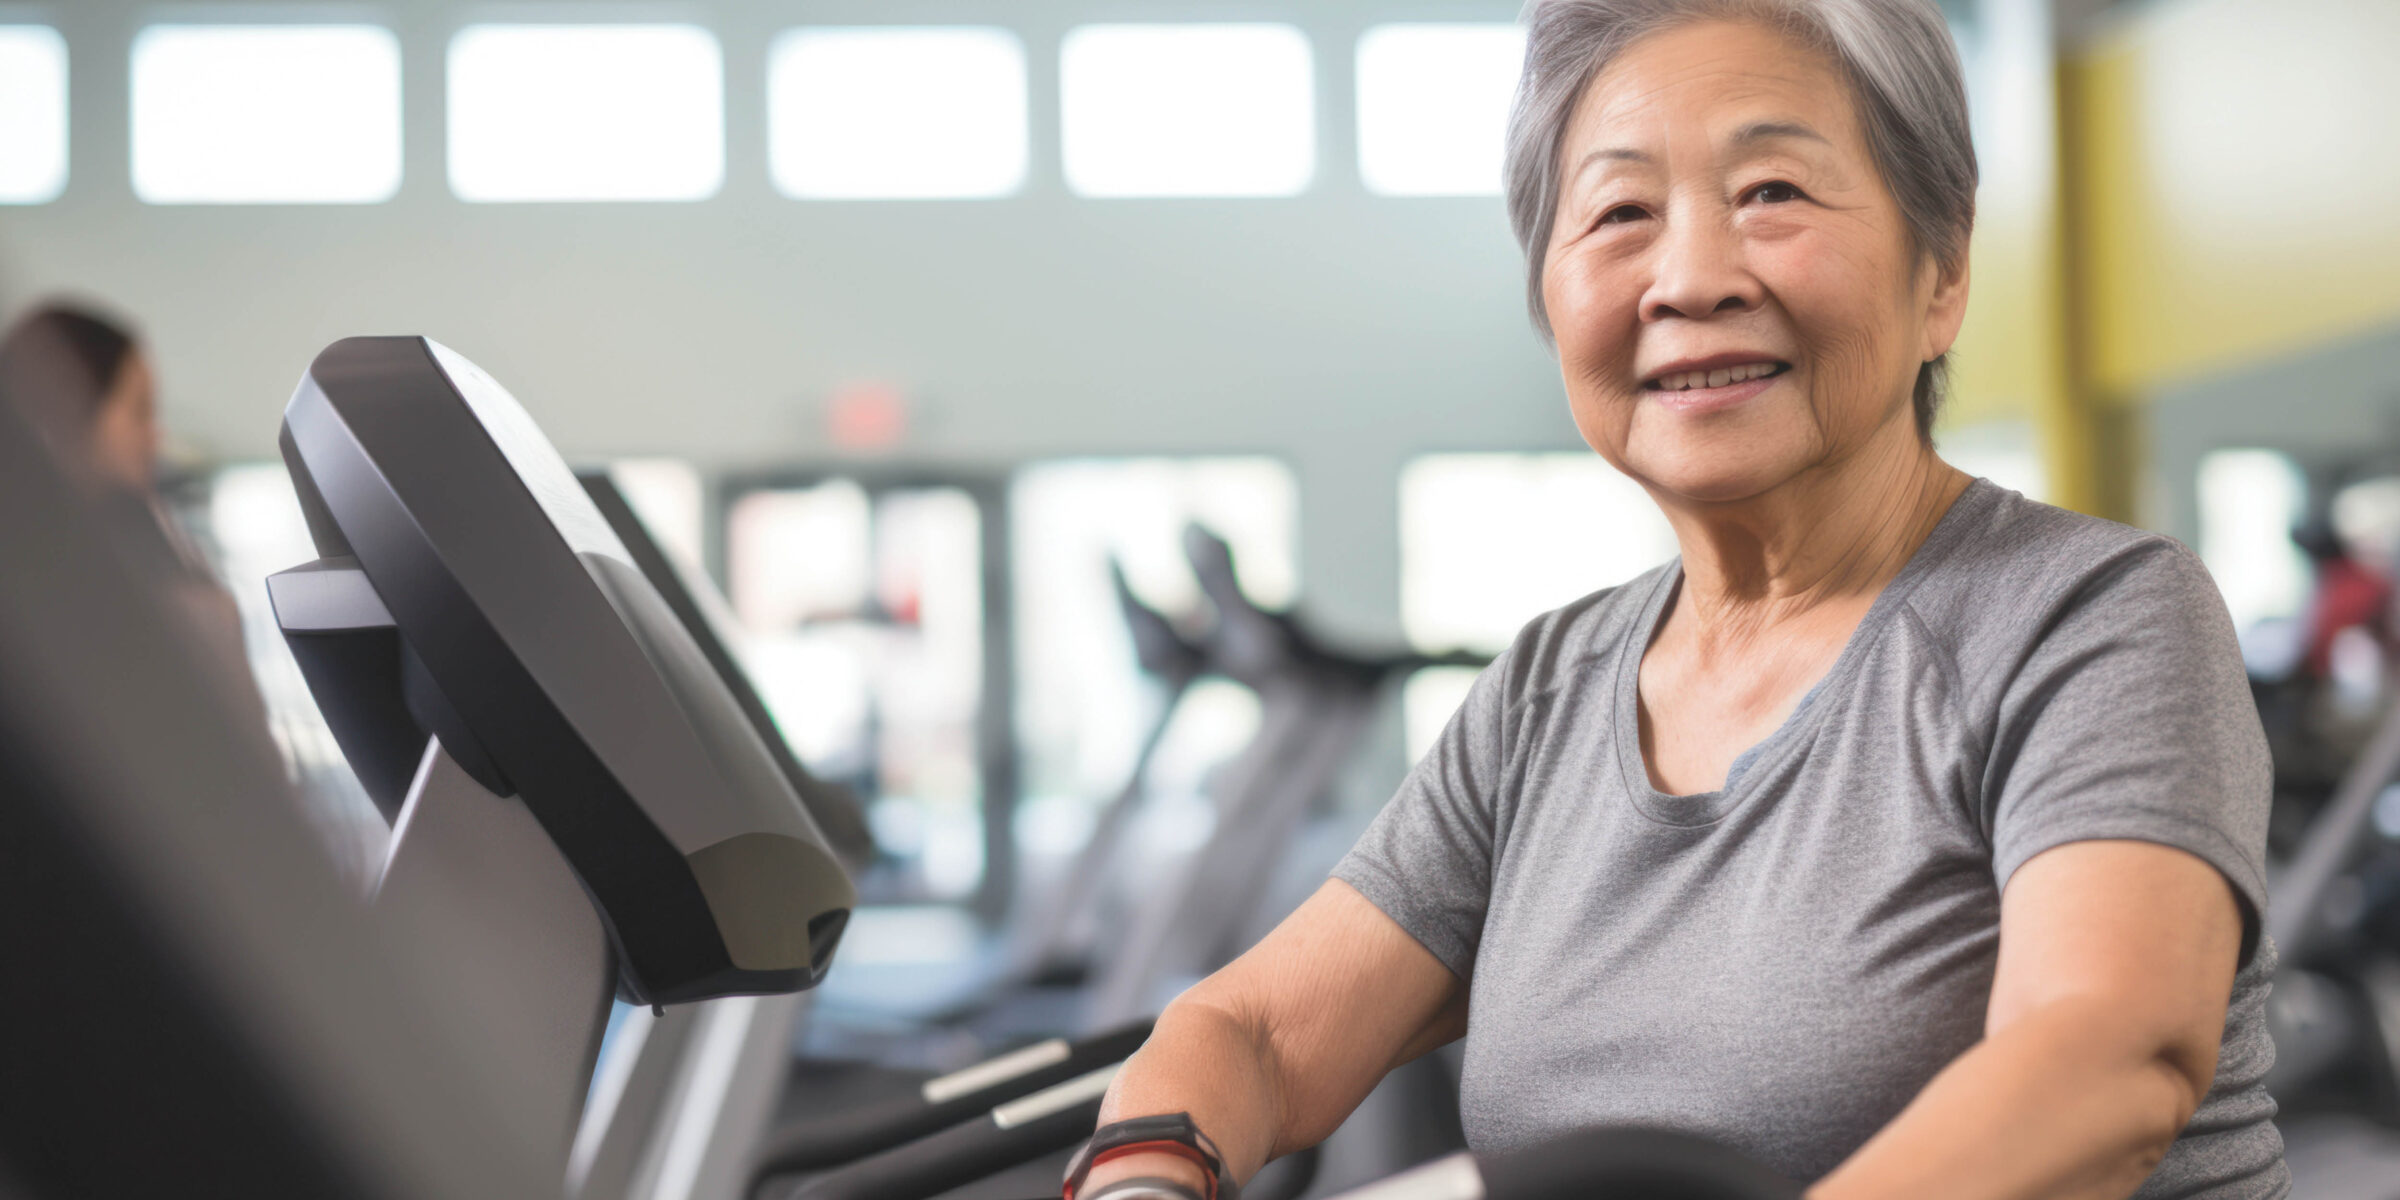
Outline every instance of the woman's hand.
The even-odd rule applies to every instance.
[[[2139,1188],[2187,1123],[2212,1083],[2243,930],[2232,888],[2215,868],[2186,852],[2146,842],[2094,841],[2067,844],[2039,854],[2017,870],[2003,895],[1999,962],[1983,1042],[1951,1064],[1896,1119],[1809,1193],[1813,1200],[1874,1200],[1938,1196],[1960,1200],[2121,1200]]]
[[[1234,1180],[1246,1181],[1272,1158],[1316,1144],[1336,1128],[1389,1070],[1464,1034],[1466,992],[1454,975],[1385,914],[1344,882],[1330,881],[1252,950],[1187,992],[1164,1011],[1151,1038],[1117,1076],[1102,1110],[1103,1122],[1182,1111],[1217,1145]],[[1163,1153],[1114,1159],[1091,1171],[1085,1191],[1115,1180],[1148,1175],[1205,1184],[1196,1166]]]

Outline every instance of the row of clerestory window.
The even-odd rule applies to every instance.
[[[445,166],[451,193],[466,202],[702,201],[726,185],[727,57],[713,32],[690,24],[473,25],[452,34],[444,63]],[[148,204],[375,204],[395,197],[403,179],[403,57],[398,36],[380,25],[158,25],[139,30],[130,47],[130,183]],[[1024,192],[1033,168],[1027,46],[1016,32],[984,25],[790,28],[767,45],[763,93],[767,175],[780,193],[801,200],[995,199]],[[1278,197],[1308,192],[1320,174],[1317,51],[1303,30],[1281,23],[1091,24],[1070,30],[1056,48],[1057,171],[1067,192],[1084,197]],[[1391,196],[1494,195],[1499,190],[1503,131],[1523,52],[1522,31],[1508,23],[1376,25],[1355,43],[1357,168],[1366,191]],[[0,24],[0,204],[43,204],[61,196],[69,182],[69,43],[53,27]]]

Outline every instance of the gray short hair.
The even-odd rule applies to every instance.
[[[1850,83],[1871,156],[1905,221],[1916,249],[1948,267],[1963,264],[1973,224],[1977,173],[1961,67],[1947,25],[1931,0],[1529,0],[1523,19],[1528,31],[1525,65],[1509,120],[1505,174],[1507,203],[1514,232],[1528,259],[1528,303],[1534,323],[1546,340],[1553,336],[1543,296],[1543,262],[1557,212],[1562,144],[1572,114],[1592,80],[1631,44],[1652,33],[1699,20],[1726,19],[1763,23],[1816,46],[1833,59]],[[1919,430],[1929,432],[1946,373],[1946,355],[1921,369],[1913,398]]]

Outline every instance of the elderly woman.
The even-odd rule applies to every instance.
[[[1928,0],[1536,0],[1510,142],[1509,205],[1528,259],[1534,320],[1554,339],[1573,416],[1590,446],[1646,489],[1675,528],[1679,560],[1534,620],[1482,677],[1442,737],[1324,888],[1256,948],[1176,1001],[1115,1082],[1081,1200],[1201,1196],[1213,1186],[1192,1144],[1212,1146],[1232,1181],[1328,1135],[1391,1067],[1463,1036],[1464,1128],[1479,1151],[1612,1123],[1683,1128],[1740,1148],[1834,1200],[1854,1198],[2276,1197],[2289,1187],[2262,1077],[2272,1057],[2261,1014],[2273,953],[2259,942],[2268,764],[2227,615],[2203,567],[2177,542],[2031,502],[1943,463],[1928,438],[1944,360],[1964,318],[1975,171],[1959,69],[1945,26]]]

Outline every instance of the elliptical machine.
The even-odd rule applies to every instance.
[[[303,674],[365,790],[394,824],[373,902],[458,929],[444,989],[472,1007],[491,1053],[519,1064],[517,1104],[555,1132],[562,1170],[575,1163],[579,1193],[596,1196],[638,1182],[688,1195],[711,1164],[741,1160],[775,1078],[742,1079],[743,1065],[786,1043],[794,1009],[787,996],[823,979],[854,896],[838,859],[723,680],[513,397],[472,363],[426,338],[355,338],[333,344],[312,363],[287,409],[280,444],[320,559],[270,578],[269,597]],[[712,1046],[713,1078],[648,1090],[653,1108],[623,1107],[625,1088],[593,1089],[593,1069],[613,997],[651,1009],[654,1064],[683,1060],[685,1046]],[[611,1122],[642,1136],[604,1156],[608,1131],[586,1129],[587,1097],[609,1101]],[[751,1121],[728,1121],[722,1109],[741,1090],[755,1096]],[[618,1161],[618,1188],[588,1186],[602,1157]],[[690,1115],[663,1125],[664,1106]]]
[[[579,1200],[666,1200],[740,1194],[785,1071],[800,992],[822,980],[846,925],[853,890],[811,807],[847,833],[839,797],[801,772],[692,598],[633,549],[508,393],[465,358],[424,338],[356,338],[334,344],[314,361],[287,410],[281,445],[320,559],[269,578],[269,597],[302,672],[366,792],[394,823],[391,848],[373,892],[378,909],[456,929],[438,986],[466,1000],[492,1059],[514,1063],[512,1106],[553,1132],[567,1190]],[[830,1149],[838,1163],[1068,1081],[1067,1094],[1034,1101],[1071,1142],[1074,1106],[1096,1102],[1108,1067],[1138,1047],[1147,1024],[1056,1056],[987,1063]],[[598,1055],[615,999],[645,1008],[622,1017],[604,1065]]]

